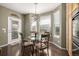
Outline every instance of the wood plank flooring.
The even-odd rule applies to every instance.
[[[47,55],[52,56],[68,56],[68,54],[66,50],[59,49],[58,47],[52,44],[50,44],[48,51],[47,53],[47,50],[46,50],[42,52],[41,51],[39,55],[36,56],[49,56]],[[27,48],[25,52],[27,53],[23,53],[25,54],[21,56],[32,56],[31,52],[29,52],[29,47],[28,50]],[[37,55],[32,55],[35,56]]]
[[[73,51],[73,54],[72,52],[73,56],[79,56],[79,50],[75,50],[77,51]]]

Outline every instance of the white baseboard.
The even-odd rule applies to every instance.
[[[53,44],[59,48],[63,50],[68,50],[66,48],[62,48],[62,47],[53,42],[49,42],[52,44]],[[77,48],[75,49],[71,50],[74,51],[79,50],[79,48]]]
[[[62,48],[62,47],[53,42],[50,42],[50,43],[55,45],[59,48],[63,50],[68,50],[66,48]]]

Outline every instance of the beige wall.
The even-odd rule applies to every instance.
[[[61,34],[62,32],[61,39],[62,37],[61,46],[64,48],[66,48],[66,4],[62,4],[62,27]]]
[[[28,39],[27,38],[30,34],[30,29],[31,29],[30,25],[31,27],[30,18],[30,14],[26,14],[25,16],[24,14],[24,39]]]
[[[62,13],[62,5],[59,6],[52,12],[52,18],[53,16],[52,21],[52,29],[53,27],[52,32],[52,36],[53,38],[52,39],[53,43],[60,47],[61,47],[61,40],[62,42],[61,34],[62,26],[61,28],[62,24],[62,18],[58,19],[60,20],[60,33],[59,38],[55,37],[54,36],[54,26],[53,28],[54,24],[54,12],[55,14],[58,10],[60,14],[59,16],[61,17],[62,15],[61,11]]]
[[[29,35],[30,37],[31,27],[31,21],[35,19],[33,19],[34,14],[25,14],[24,17],[24,38],[26,41]],[[39,33],[39,19],[37,22],[37,30]],[[39,37],[39,36],[38,35],[38,37]]]
[[[49,15],[47,14],[51,15],[51,29],[52,37],[51,41],[55,43],[57,45],[63,48],[66,48],[66,4],[62,4],[55,9],[55,10],[45,13],[41,14],[41,16],[45,15]],[[60,39],[54,38],[53,37],[53,22],[54,18],[53,17],[53,13],[57,11],[58,10],[60,10],[61,14],[60,13],[61,17],[61,38]],[[59,39],[60,42],[58,42]]]
[[[33,15],[27,14],[22,16],[22,15],[14,11],[8,9],[0,6],[0,45],[7,44],[8,40],[8,38],[7,33],[8,35],[7,31],[5,34],[2,30],[2,28],[4,28],[8,29],[8,16],[10,16],[10,14],[15,14],[19,16],[22,20],[23,21],[22,25],[22,28],[24,35],[25,40],[30,34],[30,27],[31,23],[30,25],[31,18],[29,18]],[[61,43],[57,43],[57,41],[53,42],[56,43],[59,45],[61,44],[61,48],[62,46],[64,48],[66,45],[66,29],[65,22],[66,24],[65,19],[66,19],[65,14],[65,9],[66,11],[65,6],[65,4],[60,5],[62,6],[57,7],[57,9],[61,9],[58,7],[61,7],[62,11],[61,16],[62,14],[62,24],[61,28],[62,26],[61,34],[62,32],[61,39]],[[48,14],[52,15],[51,16],[51,26],[52,24],[51,31],[52,34],[53,30],[53,12],[55,11],[51,11],[46,13],[40,15],[40,16]],[[52,39],[55,40],[56,40],[56,39]],[[55,8],[55,10],[56,10],[56,9]],[[57,40],[58,40],[59,39],[57,39]]]
[[[62,48],[66,48],[66,4],[61,4],[60,6],[56,8],[53,12],[57,12],[55,11],[60,10],[61,14],[60,12],[61,20],[61,29],[60,34],[61,34],[59,39],[57,38],[53,38],[53,41],[54,43]],[[52,14],[52,16],[53,16],[53,15]],[[53,19],[52,18],[52,20],[53,20]],[[53,22],[52,21],[52,23],[53,23]],[[53,31],[53,30],[52,29],[52,31]]]
[[[0,6],[0,45],[3,45],[8,43],[8,16],[12,15],[10,14],[15,14],[16,15],[21,19],[23,19],[21,14],[20,14],[17,12],[11,10],[4,7]],[[2,28],[6,28],[6,32],[5,34],[2,30]]]

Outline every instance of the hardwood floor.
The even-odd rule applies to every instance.
[[[73,51],[73,56],[79,56],[79,50],[75,50],[77,51]]]
[[[63,50],[52,44],[50,46],[50,50],[51,54],[49,55],[54,56],[68,56],[68,52],[65,50]]]
[[[39,55],[36,55],[38,56],[48,56],[46,55],[53,56],[68,56],[68,54],[66,50],[59,49],[58,47],[52,44],[50,44],[50,45],[47,53],[47,50],[44,50],[42,53],[41,51]],[[28,47],[25,51],[25,52],[23,56],[32,56],[32,55],[30,51]],[[34,52],[33,56],[36,56],[35,54]]]

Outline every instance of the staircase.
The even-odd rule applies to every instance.
[[[73,39],[73,48],[72,46],[73,50],[73,51],[78,50],[79,50],[79,38],[74,36]]]

